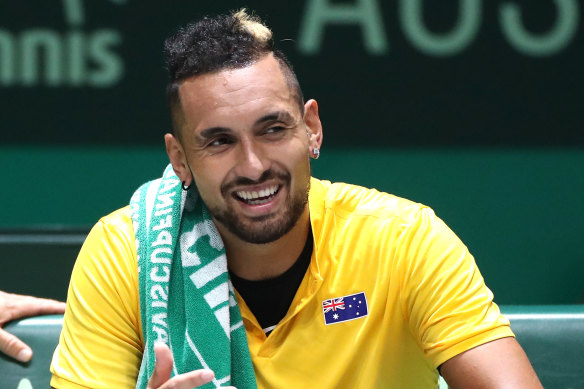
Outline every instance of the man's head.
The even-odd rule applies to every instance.
[[[258,18],[248,15],[244,9],[231,14],[223,15],[212,18],[206,17],[195,23],[189,24],[182,28],[174,35],[166,40],[165,45],[166,60],[170,78],[167,87],[167,97],[172,119],[174,134],[180,138],[183,119],[178,90],[182,81],[194,76],[217,72],[222,70],[242,68],[250,65],[266,55],[271,54],[276,58],[291,90],[295,93],[300,111],[304,109],[303,95],[296,76],[289,61],[281,51],[275,49],[272,33]]]
[[[231,237],[250,243],[266,243],[279,239],[294,227],[301,218],[308,222],[306,203],[310,177],[310,154],[321,145],[322,133],[316,101],[312,100],[303,105],[301,93],[294,75],[281,54],[273,51],[271,33],[264,25],[240,12],[233,15],[209,18],[183,29],[167,42],[171,83],[168,89],[174,120],[176,137],[168,133],[165,137],[167,151],[176,173],[187,185],[194,182],[224,238]]]

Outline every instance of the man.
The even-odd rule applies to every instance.
[[[33,316],[51,314],[62,314],[65,310],[65,303],[50,299],[46,299],[7,293],[0,290],[0,352],[5,354],[21,362],[27,362],[32,359],[33,353],[29,346],[13,335],[2,329],[3,325],[11,321],[26,317]]]
[[[515,342],[507,320],[502,317],[465,246],[427,207],[374,190],[317,180],[310,177],[310,157],[318,158],[323,136],[316,100],[304,101],[295,76],[283,54],[274,49],[270,30],[243,11],[190,24],[167,41],[166,50],[171,79],[167,90],[175,132],[164,137],[171,165],[160,179],[147,184],[135,192],[130,205],[102,219],[93,229],[83,247],[73,273],[62,336],[52,366],[54,388],[107,387],[191,388],[195,386],[216,387],[229,383],[240,387],[283,388],[295,387],[350,388],[436,388],[439,371],[453,388],[541,388],[521,347]]]

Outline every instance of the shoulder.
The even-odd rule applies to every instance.
[[[347,218],[368,218],[376,220],[393,220],[406,225],[413,224],[420,217],[420,213],[434,213],[430,208],[422,204],[387,193],[365,187],[344,183],[332,183],[330,181],[314,179],[311,180],[310,203],[311,217],[314,213],[323,215],[333,213],[336,217]]]
[[[103,217],[93,226],[84,243],[77,260],[77,265],[97,271],[102,271],[99,269],[108,269],[112,271],[112,274],[130,274],[134,273],[137,266],[135,238],[132,220],[129,205]]]
[[[119,243],[124,242],[129,246],[134,246],[135,237],[130,208],[128,205],[98,219],[100,220],[95,224],[87,238],[86,243],[93,243],[106,244],[112,242],[114,242],[119,245]],[[105,238],[108,241],[101,241]],[[97,237],[97,241],[93,238]]]
[[[334,183],[312,179],[309,201],[311,223],[316,246],[324,245],[329,249],[337,250],[341,253],[348,248],[353,252],[359,251],[361,255],[375,258],[391,256],[395,261],[404,253],[396,251],[417,245],[432,239],[432,235],[443,225],[429,207],[394,195],[363,187],[344,183]]]
[[[466,251],[466,247],[455,234],[434,212],[430,207],[390,194],[354,185],[312,179],[309,201],[311,222],[315,240],[324,244],[337,246],[341,249],[350,245],[367,248],[370,252],[385,256],[391,254],[396,263],[425,263],[427,258],[419,255],[420,251],[429,249],[450,251],[454,248]]]
[[[98,224],[100,223],[109,227],[118,229],[124,231],[133,233],[132,219],[131,216],[130,206],[128,205],[113,212],[103,217],[99,220]]]

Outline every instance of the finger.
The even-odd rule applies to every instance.
[[[148,385],[148,389],[153,389],[159,387],[169,380],[171,375],[172,370],[173,360],[172,354],[169,348],[166,344],[162,343],[157,343],[154,345],[155,359],[155,365],[153,373],[149,381]]]
[[[12,318],[14,319],[26,316],[33,316],[47,314],[59,314],[65,312],[66,303],[50,299],[38,298],[30,296],[23,296],[11,295],[14,299],[14,303],[12,306]]]
[[[203,369],[194,371],[176,376],[170,379],[173,363],[173,357],[168,345],[161,343],[154,344],[155,359],[156,361],[154,371],[149,381],[147,388],[150,389],[191,389],[205,384],[211,381],[214,377],[214,373],[208,369]]]
[[[27,362],[31,360],[33,354],[31,349],[23,342],[15,336],[11,334],[0,328],[0,352],[1,352],[21,362]]]
[[[158,389],[190,389],[194,388],[199,387],[213,380],[214,376],[213,370],[205,369],[201,369],[178,375],[167,381],[164,385],[159,387]]]

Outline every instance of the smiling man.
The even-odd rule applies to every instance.
[[[234,385],[240,388],[437,388],[439,372],[453,388],[541,388],[521,347],[515,341],[507,320],[503,318],[466,247],[428,207],[369,189],[311,178],[310,158],[318,158],[323,137],[316,100],[304,101],[297,79],[284,55],[275,49],[269,28],[242,12],[205,19],[184,28],[166,42],[170,81],[167,91],[175,131],[164,138],[171,165],[159,179],[143,185],[133,196],[130,205],[105,217],[94,227],[81,251],[72,276],[63,331],[51,368],[54,388],[184,388]]]

